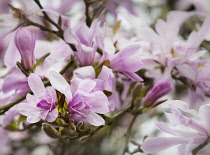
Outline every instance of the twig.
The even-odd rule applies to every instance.
[[[210,137],[208,137],[208,138],[205,142],[201,144],[197,147],[194,149],[193,148],[192,154],[195,155],[202,149],[207,145],[208,145],[210,141]]]
[[[138,115],[134,115],[134,116],[131,122],[130,123],[130,124],[127,130],[126,137],[125,145],[123,153],[123,155],[128,151],[128,145],[131,131],[135,121]]]
[[[59,26],[51,19],[45,11],[42,11],[46,19],[47,20],[52,24],[59,30],[61,30]],[[36,1],[34,2],[38,4],[37,5],[41,8],[39,9],[43,9],[43,8],[39,0],[33,0]]]
[[[89,13],[89,9],[90,5],[88,1],[89,0],[84,0],[85,5],[85,9],[86,21],[87,26],[90,27],[92,22],[92,20]]]
[[[56,31],[51,30],[37,23],[31,22],[33,21],[28,20],[27,23],[27,25],[30,25],[35,26],[39,28],[44,31],[56,34],[57,36],[58,34],[58,32]]]

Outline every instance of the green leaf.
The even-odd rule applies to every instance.
[[[145,95],[146,97],[146,95],[151,88],[151,86],[150,86],[143,88],[136,97],[136,99],[142,99]]]
[[[137,83],[136,84],[133,89],[132,94],[132,99],[134,102],[139,95],[142,90],[142,89],[144,85],[145,84],[139,82]]]
[[[104,64],[102,64],[97,68],[95,69],[96,77],[97,78],[101,71],[103,67],[104,66],[105,66],[109,67],[110,65],[110,61],[108,60],[106,60],[102,63]]]
[[[23,115],[20,115],[17,121],[17,126],[19,126],[22,121],[23,123],[24,119],[25,121],[27,117]]]
[[[44,61],[50,54],[51,53],[48,53],[46,54],[40,58],[37,62],[33,67],[33,71],[35,71],[35,70],[38,66],[42,65]]]
[[[29,74],[29,73],[20,62],[16,62],[16,64],[23,74],[24,73],[28,78]]]
[[[56,106],[56,108],[57,108],[59,113],[62,113],[64,111],[68,111],[68,107],[66,102],[65,99],[65,95],[61,94],[60,92],[56,91],[57,95],[58,102]]]
[[[15,121],[14,120],[10,122],[5,128],[6,130],[13,131],[19,131],[19,130]]]

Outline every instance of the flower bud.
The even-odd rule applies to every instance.
[[[50,125],[46,123],[43,123],[42,126],[42,130],[50,137],[56,139],[60,139],[61,137],[60,133],[54,128]]]
[[[163,80],[159,82],[154,85],[154,86],[148,93],[144,99],[144,101],[143,102],[145,107],[149,107],[153,105],[159,98],[169,93],[171,90],[172,89],[170,83],[168,81],[164,80]]]
[[[29,30],[30,29],[20,28],[22,29],[18,29],[15,35],[15,44],[17,48],[20,53],[21,57],[21,62],[23,66],[26,70],[31,70],[35,62],[34,51],[36,39],[36,37],[33,31]]]

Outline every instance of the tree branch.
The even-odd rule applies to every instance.
[[[193,148],[192,154],[195,155],[202,149],[209,144],[210,140],[210,137],[208,137],[208,139],[203,143],[198,146],[194,149]]]
[[[131,122],[130,123],[130,124],[127,130],[126,137],[125,145],[123,153],[123,155],[127,152],[128,152],[128,145],[129,141],[132,128],[136,119],[138,115],[137,114],[135,115],[134,116]]]
[[[42,11],[46,19],[47,20],[52,24],[59,30],[61,30],[59,26],[51,19],[45,11]],[[44,9],[41,4],[39,0],[34,0],[36,4],[41,8],[39,9]]]

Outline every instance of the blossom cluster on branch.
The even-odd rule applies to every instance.
[[[164,150],[170,150],[173,146],[177,146],[175,154],[183,155],[210,154],[209,148],[210,144],[210,55],[210,0],[197,1],[193,0],[179,0],[175,1],[167,0],[140,0],[33,0],[5,0],[0,2],[0,112],[1,118],[0,125],[0,154],[8,155],[31,154],[54,154],[58,155],[73,154],[103,154],[151,154],[155,153],[164,154]],[[154,119],[158,121],[154,126]],[[150,123],[148,129],[146,123]]]

